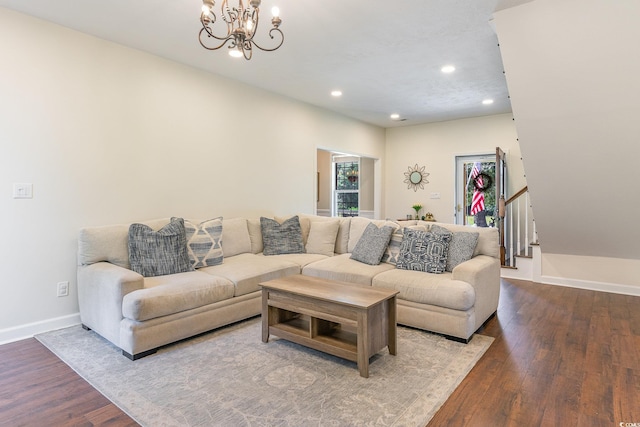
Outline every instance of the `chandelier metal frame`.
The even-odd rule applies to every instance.
[[[264,51],[274,51],[281,47],[284,41],[284,34],[280,29],[281,19],[275,13],[271,21],[273,26],[268,34],[272,40],[276,38],[274,34],[278,35],[280,40],[274,48],[261,47],[254,39],[259,27],[259,17],[261,0],[250,0],[246,8],[242,0],[237,0],[237,7],[230,7],[227,0],[222,1],[220,9],[220,17],[227,27],[226,35],[221,36],[214,34],[214,26],[218,19],[214,12],[215,0],[203,0],[201,18],[202,28],[199,33],[199,42],[206,50],[218,50],[229,42],[230,55],[238,57],[242,56],[247,60],[251,59],[254,47]],[[211,46],[205,42],[220,41]]]

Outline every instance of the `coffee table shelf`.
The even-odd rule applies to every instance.
[[[290,319],[270,325],[269,328],[269,333],[299,344],[352,361],[357,362],[357,333],[343,330],[340,324],[330,322],[333,326],[315,333],[312,329],[312,323],[325,320],[303,315],[297,318]]]

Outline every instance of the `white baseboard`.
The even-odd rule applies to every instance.
[[[541,276],[541,283],[590,290],[635,296],[640,296],[640,287],[629,285],[611,283],[582,280],[550,276]]]
[[[53,330],[60,329],[76,325],[81,323],[79,313],[60,317],[27,324],[0,330],[0,345],[24,339],[30,338],[37,334]]]

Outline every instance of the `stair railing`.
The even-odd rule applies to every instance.
[[[526,186],[505,201],[503,194],[500,196],[499,203],[500,233],[500,255],[502,267],[516,268],[516,257],[519,256],[531,257],[531,250],[530,246],[538,242],[535,220],[532,215],[528,187]]]

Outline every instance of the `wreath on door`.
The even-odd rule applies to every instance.
[[[476,190],[481,192],[485,192],[486,190],[490,188],[493,182],[491,176],[484,172],[480,172],[473,180],[473,184]]]

